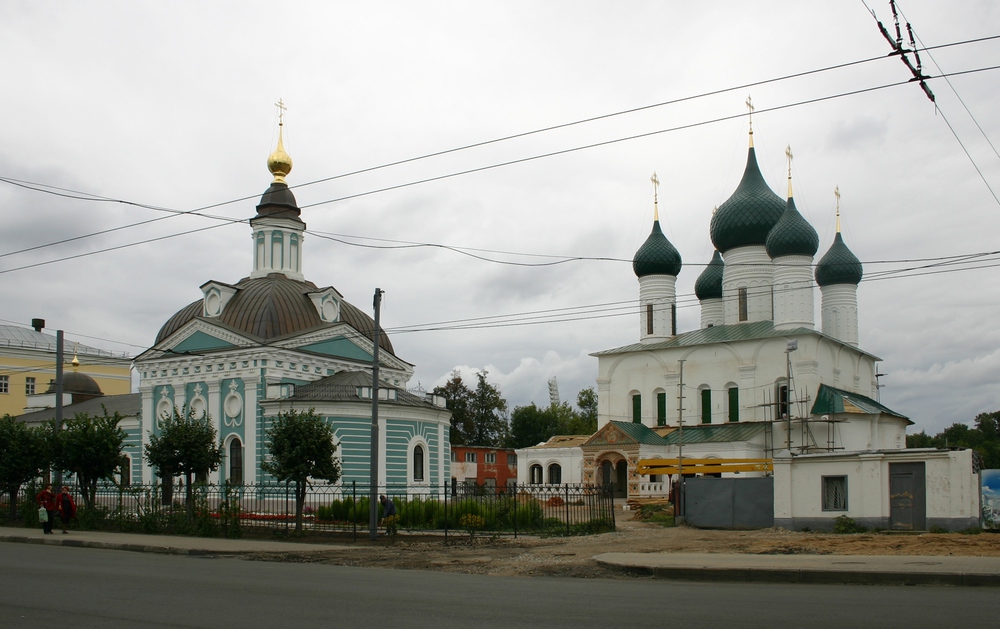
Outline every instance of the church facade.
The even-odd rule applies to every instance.
[[[845,514],[870,526],[890,527],[890,478],[905,465],[920,469],[924,509],[918,527],[964,528],[979,522],[972,451],[952,454],[905,449],[905,430],[912,421],[878,402],[877,357],[859,347],[857,287],[863,276],[862,264],[845,243],[840,231],[838,190],[836,237],[817,263],[818,233],[796,209],[792,187],[790,149],[787,198],[781,199],[768,186],[758,168],[751,129],[746,169],[736,190],[713,214],[709,232],[716,251],[694,284],[701,312],[699,329],[681,333],[676,328],[676,279],[682,268],[681,255],[661,230],[655,197],[653,230],[634,256],[633,268],[639,284],[638,340],[633,344],[597,352],[598,431],[573,450],[572,461],[553,462],[544,446],[518,451],[521,477],[547,482],[553,465],[560,476],[613,485],[618,497],[668,496],[673,479],[639,474],[639,461],[653,458],[770,459],[774,470],[742,475],[774,477],[774,523],[791,528],[830,528],[835,517]],[[952,501],[940,487],[950,487],[963,496]],[[819,321],[814,308],[817,286],[820,299]]]
[[[333,427],[342,469],[341,483],[369,483],[373,385],[372,368],[376,337],[379,345],[379,483],[410,488],[440,487],[450,475],[449,440],[450,415],[442,399],[405,389],[413,373],[413,365],[399,358],[384,330],[375,335],[374,320],[347,300],[332,286],[319,286],[307,280],[303,270],[303,248],[306,227],[293,194],[285,181],[293,162],[284,149],[280,124],[278,146],[267,162],[274,179],[261,198],[250,224],[253,265],[249,275],[235,283],[211,280],[201,285],[201,297],[180,309],[161,328],[152,347],[135,359],[141,397],[142,444],[160,431],[160,420],[177,409],[208,416],[217,430],[226,454],[224,464],[207,480],[258,483],[273,480],[260,469],[267,456],[267,429],[281,411],[313,409]],[[156,471],[142,461],[136,475],[146,482],[156,480]]]

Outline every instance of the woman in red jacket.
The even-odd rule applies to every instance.
[[[59,513],[63,535],[68,533],[67,527],[70,519],[76,516],[76,506],[71,494],[68,486],[63,486],[60,493],[57,497],[56,502]]]
[[[44,534],[52,534],[52,521],[56,513],[57,507],[55,499],[55,494],[53,493],[51,484],[47,484],[45,488],[36,496],[36,501],[38,505],[46,510],[47,514],[47,521],[43,523],[43,530]]]

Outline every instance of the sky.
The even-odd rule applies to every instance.
[[[858,292],[860,347],[882,358],[881,401],[930,433],[1000,407],[1000,329],[994,322],[1000,299],[996,250],[1000,250],[1000,70],[969,71],[1000,66],[1000,38],[937,48],[920,55],[925,75],[956,74],[928,81],[938,105],[928,99],[886,42],[865,5],[859,2],[402,2],[92,2],[84,3],[0,3],[0,57],[6,60],[0,111],[0,322],[28,325],[34,316],[90,345],[136,355],[152,344],[160,327],[173,313],[201,296],[199,286],[210,280],[233,283],[250,274],[252,249],[248,219],[271,179],[265,163],[277,140],[277,100],[285,103],[285,146],[295,163],[289,178],[309,230],[303,246],[305,276],[319,286],[331,285],[368,313],[376,286],[385,291],[381,319],[399,357],[416,366],[410,386],[432,389],[458,368],[469,382],[484,368],[512,407],[548,401],[548,379],[556,376],[562,400],[574,403],[579,390],[596,384],[597,360],[589,354],[638,341],[638,284],[630,260],[652,228],[652,172],[658,174],[661,225],[685,262],[677,282],[679,331],[700,325],[693,284],[713,252],[708,230],[713,209],[732,195],[745,166],[750,95],[757,157],[768,185],[784,198],[790,145],[796,206],[819,233],[821,256],[835,236],[835,187],[839,187],[844,240],[866,267]],[[898,5],[924,47],[1000,36],[1000,5],[986,0],[902,0]],[[869,0],[868,6],[893,31],[888,1]]]

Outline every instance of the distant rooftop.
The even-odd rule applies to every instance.
[[[42,332],[36,332],[34,329],[8,325],[0,325],[0,348],[9,347],[56,352],[56,339],[55,335]],[[123,359],[130,359],[128,352],[114,352],[92,347],[68,338],[64,338],[64,354],[71,357],[74,352],[79,355],[96,356]]]

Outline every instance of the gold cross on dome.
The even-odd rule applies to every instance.
[[[279,125],[283,125],[283,118],[284,112],[288,109],[283,103],[283,99],[279,99],[279,101],[275,105],[279,111]]]
[[[653,184],[654,188],[654,210],[655,220],[658,220],[658,187],[660,183],[655,170],[650,179]]]
[[[841,232],[840,217],[840,201],[841,195],[839,191],[839,185],[837,185],[834,192],[836,199],[836,232],[839,233]]]
[[[749,116],[749,121],[750,129],[752,132],[752,115],[755,109],[752,101],[752,97],[748,95],[748,97],[745,102],[745,104],[748,110]]]
[[[789,177],[791,177],[791,164],[793,159],[793,155],[789,144],[788,146],[787,144],[785,154],[787,158],[788,164],[788,169]]]

